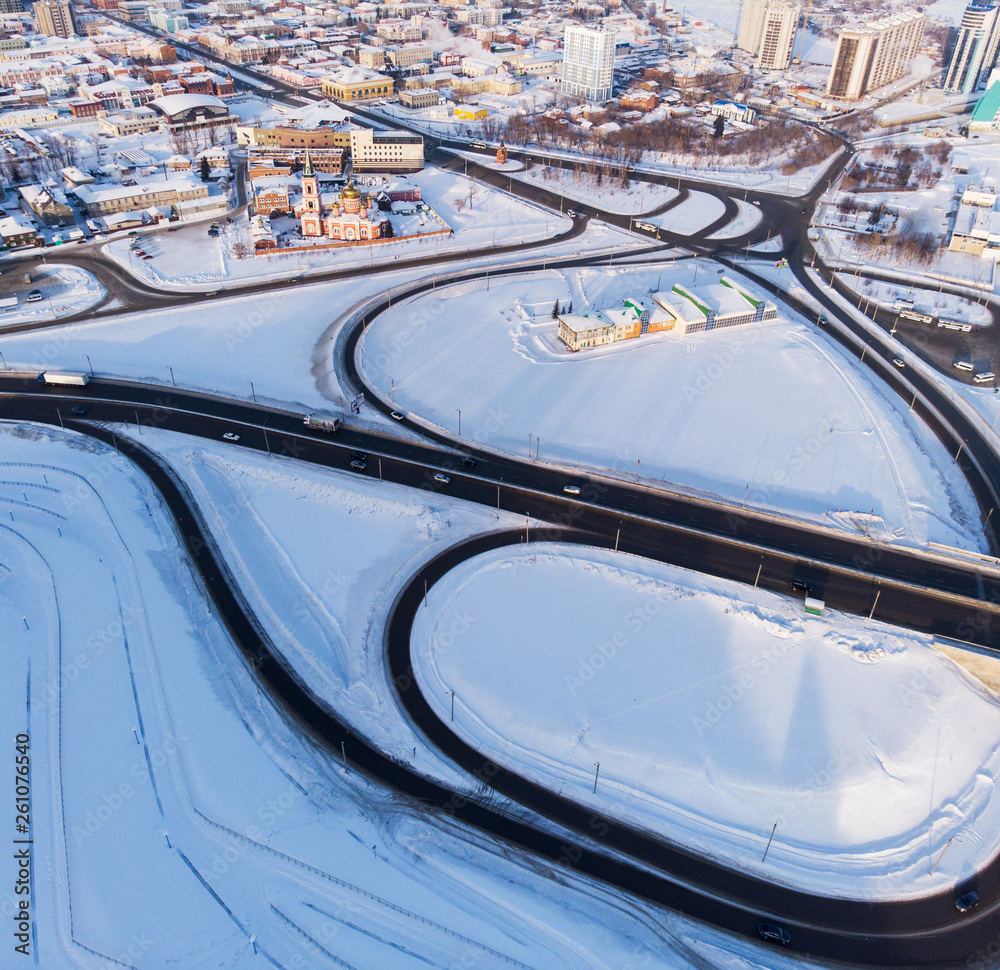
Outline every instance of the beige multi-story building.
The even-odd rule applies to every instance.
[[[799,5],[789,0],[745,0],[738,36],[738,46],[757,57],[760,68],[766,70],[784,70],[790,65],[801,9]]]
[[[905,74],[921,43],[926,20],[925,15],[915,10],[909,10],[870,23],[861,28],[844,30],[839,37],[826,93],[831,97],[847,100],[857,100],[869,93],[897,80]]]
[[[46,35],[66,38],[76,33],[69,3],[62,0],[42,0],[33,4],[33,12],[38,32]]]
[[[422,170],[424,161],[423,140],[421,136],[402,131],[382,131],[376,132],[369,129],[351,131],[351,150],[353,170],[357,173],[374,173],[387,172],[402,173]]]
[[[426,44],[412,43],[388,50],[387,55],[393,66],[398,68],[407,67],[420,63],[433,63],[434,53],[432,46]]]
[[[164,206],[187,200],[207,198],[209,194],[207,186],[191,179],[173,178],[145,182],[132,186],[112,186],[81,185],[76,190],[76,194],[85,205],[88,215],[95,216],[148,208],[152,206]]]

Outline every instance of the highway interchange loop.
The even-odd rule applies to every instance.
[[[760,920],[774,921],[792,932],[789,948],[802,956],[876,966],[944,966],[974,960],[1000,942],[1000,856],[955,890],[976,889],[983,903],[965,915],[955,910],[955,891],[906,901],[869,902],[820,897],[744,873],[586,809],[494,763],[461,741],[431,710],[417,688],[410,663],[410,628],[426,588],[467,557],[523,539],[522,532],[500,531],[465,541],[424,564],[397,595],[385,632],[387,671],[404,711],[427,739],[470,775],[469,790],[454,790],[383,754],[357,735],[295,675],[261,628],[236,584],[183,483],[141,443],[116,437],[110,425],[137,421],[215,440],[236,426],[243,446],[339,468],[354,447],[379,456],[379,476],[414,488],[436,488],[434,473],[448,471],[448,495],[536,518],[535,538],[611,548],[618,534],[620,550],[732,579],[786,592],[791,580],[808,581],[831,607],[867,616],[875,606],[880,620],[1000,650],[1000,569],[922,551],[878,543],[774,515],[591,474],[580,497],[564,496],[565,472],[505,455],[475,449],[476,468],[461,466],[455,440],[407,420],[424,438],[420,443],[346,427],[333,438],[303,431],[299,414],[184,391],[99,379],[78,390],[42,387],[28,374],[0,374],[4,419],[62,423],[65,411],[86,400],[87,417],[65,425],[120,448],[156,486],[175,520],[183,545],[238,647],[275,700],[334,755],[344,751],[353,765],[398,794],[550,861],[726,930],[755,937]],[[806,265],[808,216],[818,194],[799,201],[760,199],[765,226],[780,226],[795,278],[828,315],[827,333],[857,355],[914,408],[958,458],[984,510],[1000,505],[1000,461],[982,429],[914,367],[902,373],[888,364],[897,351],[881,331],[862,327],[845,314]],[[355,315],[337,339],[335,365],[370,404],[387,413],[390,408],[366,382],[357,362],[360,333],[389,303],[380,296]],[[749,236],[714,246],[687,246],[733,266]],[[198,299],[141,288],[146,305],[164,305]],[[395,300],[425,291],[436,283],[424,281],[393,290]],[[604,257],[566,257],[551,265],[593,265]],[[806,315],[815,312],[783,292],[779,297]],[[580,232],[592,213],[585,206],[573,227]],[[476,279],[482,270],[451,273],[449,279]],[[999,549],[991,521],[986,531],[993,552]],[[493,276],[523,272],[523,266],[493,270]],[[739,271],[755,276],[749,262],[739,262]],[[666,244],[651,245],[651,259]],[[736,212],[727,196],[727,219]],[[818,276],[833,280],[821,264]]]

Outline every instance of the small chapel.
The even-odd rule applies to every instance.
[[[319,185],[307,148],[302,177],[302,199],[298,208],[301,221],[301,229],[303,237],[324,237],[344,241],[359,241],[383,238],[390,236],[387,218],[379,209],[373,197],[363,194],[350,179],[332,204],[325,205],[319,190]]]

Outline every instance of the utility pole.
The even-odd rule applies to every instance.
[[[451,697],[451,716],[450,718],[453,723],[454,720],[454,713],[455,695],[455,691],[451,689],[450,693]]]
[[[872,618],[880,596],[881,590],[880,587],[877,591],[876,596],[871,609],[868,620],[871,620]]]

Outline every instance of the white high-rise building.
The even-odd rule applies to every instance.
[[[801,9],[799,5],[791,0],[745,0],[738,36],[737,46],[755,56],[762,70],[783,70],[790,65]]]
[[[972,3],[966,7],[958,33],[955,46],[945,72],[942,87],[948,93],[973,93],[983,85],[997,61],[998,49],[1000,45],[1000,7],[995,4]]]
[[[562,83],[562,93],[581,96],[589,101],[600,102],[611,100],[616,36],[613,30],[576,25],[566,26],[564,41]]]
[[[844,30],[838,39],[827,90],[829,96],[846,100],[855,100],[902,77],[907,70],[921,43],[926,19],[924,14],[913,9],[868,24],[861,28]]]

